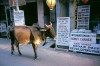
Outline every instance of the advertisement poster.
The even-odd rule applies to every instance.
[[[57,20],[57,36],[56,45],[67,46],[69,45],[69,41],[70,27],[70,17],[58,17]]]
[[[20,26],[21,24],[21,26],[25,25],[24,13],[25,12],[21,10],[17,11],[14,10],[14,22],[15,26]]]

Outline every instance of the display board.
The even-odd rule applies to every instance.
[[[64,48],[61,46],[68,46],[69,45],[69,41],[70,27],[70,17],[58,17],[57,20],[57,37],[56,44],[56,48],[61,48],[61,47]],[[58,47],[58,46],[59,46],[60,47]]]
[[[21,26],[25,25],[24,13],[25,12],[21,10],[17,11],[14,10],[14,25],[17,26]]]
[[[96,44],[96,34],[92,33],[71,33],[70,42],[69,46],[69,50],[73,51],[82,52],[96,54],[100,54],[100,44]]]
[[[90,5],[81,5],[83,6],[78,6],[77,15],[77,28],[80,29],[89,29],[89,24],[90,12]]]
[[[88,53],[95,54],[100,54],[100,44],[94,44],[81,42],[70,42],[69,50],[80,52]]]
[[[96,44],[96,34],[94,33],[71,33],[70,36],[70,41],[73,42],[82,42],[87,43]]]

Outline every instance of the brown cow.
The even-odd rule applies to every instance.
[[[37,48],[40,43],[45,40],[48,35],[49,37],[54,39],[55,37],[55,32],[53,26],[52,28],[52,24],[48,25],[47,24],[45,30],[42,31],[38,26],[15,26],[11,32],[10,31],[11,41],[11,53],[13,56],[14,47],[14,43],[16,40],[16,46],[18,50],[20,56],[21,55],[22,55],[19,49],[19,44],[30,44],[28,43],[32,44],[32,46],[34,50],[35,56],[35,60],[37,57]]]

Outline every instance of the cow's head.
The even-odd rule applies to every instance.
[[[52,23],[49,24],[51,25],[46,25],[45,23],[46,27],[46,35],[51,38],[55,39],[56,36],[55,31],[52,25]]]

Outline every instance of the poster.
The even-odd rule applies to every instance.
[[[24,13],[25,12],[21,10],[17,11],[14,10],[14,25],[17,26],[21,26],[25,25]]]
[[[89,29],[89,24],[90,12],[90,5],[81,5],[83,6],[78,6],[77,15],[77,28],[80,29]]]
[[[70,17],[58,17],[57,20],[57,35],[56,46],[59,45],[64,46],[68,46],[69,45],[69,41],[70,27]]]

